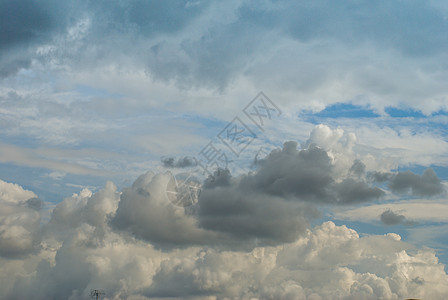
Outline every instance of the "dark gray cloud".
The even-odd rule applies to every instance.
[[[27,68],[30,66],[31,62],[29,58],[23,57],[16,57],[18,58],[12,57],[5,59],[4,57],[0,57],[1,66],[0,67],[0,78],[3,78],[15,73],[19,70],[23,68]]]
[[[364,163],[360,160],[356,158],[352,166],[349,171],[351,173],[357,176],[360,176],[364,174],[365,172],[366,167]]]
[[[443,193],[444,189],[442,184],[433,169],[429,168],[421,175],[416,174],[410,171],[400,172],[396,174],[392,175],[389,184],[389,188],[394,192],[400,193],[411,192],[412,195],[419,196],[434,196]]]
[[[118,230],[126,231],[141,239],[149,241],[158,247],[164,248],[181,247],[185,247],[196,244],[202,244],[207,241],[216,240],[216,236],[212,233],[197,227],[195,218],[185,214],[181,208],[176,207],[169,202],[166,193],[166,189],[170,176],[161,174],[154,176],[151,172],[139,177],[134,183],[132,187],[124,189],[120,197],[120,201],[115,215],[111,220],[111,225]]]
[[[287,201],[280,197],[259,193],[253,190],[246,190],[243,186],[233,185],[221,186],[203,190],[200,197],[198,218],[200,227],[210,230],[230,235],[232,238],[243,241],[250,247],[250,245],[275,245],[281,243],[295,241],[308,227],[307,218],[311,219],[317,216],[317,213],[311,208],[297,202]]]
[[[43,207],[44,203],[39,198],[33,197],[35,198],[28,199],[25,203],[27,207],[37,210],[39,210]]]
[[[409,193],[415,196],[424,196],[428,197],[442,194],[445,191],[443,185],[434,170],[430,168],[427,168],[422,175],[417,174],[411,171],[406,171],[394,173],[386,172],[372,172],[368,174],[368,177],[375,182],[382,183],[387,183],[390,190],[395,193]]]
[[[190,167],[198,165],[197,164],[196,160],[192,157],[187,156],[180,158],[177,159],[173,157],[163,157],[161,160],[163,164],[164,167],[171,168],[185,168]]]
[[[385,210],[380,216],[380,218],[381,222],[385,225],[408,225],[408,226],[417,224],[417,222],[407,220],[405,216],[394,212],[390,209]]]
[[[392,174],[387,172],[379,172],[375,171],[368,174],[369,179],[370,178],[375,182],[385,182],[389,180],[391,178]]]
[[[296,142],[286,142],[282,149],[274,150],[264,159],[259,162],[259,168],[256,172],[233,178],[228,170],[218,170],[204,182],[197,206],[190,209],[179,208],[171,205],[167,199],[166,186],[169,175],[153,175],[149,173],[138,178],[131,188],[124,189],[115,215],[110,222],[115,228],[126,231],[139,238],[149,241],[158,247],[166,249],[174,247],[186,247],[192,245],[220,245],[225,247],[250,249],[257,245],[275,245],[296,240],[308,227],[308,221],[320,215],[315,207],[322,204],[350,204],[377,200],[385,194],[382,190],[363,181],[349,178],[342,180],[336,179],[331,161],[326,151],[314,146],[298,151]]]
[[[242,180],[242,184],[261,190],[269,194],[287,197],[293,197],[299,200],[316,203],[345,204],[356,203],[374,200],[380,198],[384,193],[380,188],[369,186],[365,181],[350,179],[346,179],[341,182],[337,182],[333,172],[333,165],[326,151],[318,147],[311,145],[308,149],[298,150],[296,142],[286,142],[282,150],[277,150],[273,151],[263,160],[259,162],[260,167],[254,175],[248,176]]]
[[[303,213],[308,212],[310,218],[316,216],[316,212],[304,205],[253,191],[245,191],[238,188],[237,181],[233,184],[209,184],[201,193],[198,205],[190,210],[174,206],[168,200],[166,194],[166,186],[170,175],[160,174],[155,176],[149,173],[139,177],[131,188],[123,189],[116,213],[111,220],[111,225],[116,229],[128,232],[141,239],[149,241],[157,247],[162,249],[183,248],[194,245],[220,246],[226,248],[249,250],[258,245],[275,244],[294,241],[309,226]]]
[[[9,1],[5,0],[0,1],[0,50],[22,43],[28,43],[35,39],[39,39],[47,35],[47,33],[53,26],[53,22],[51,12],[46,9],[45,1],[39,2],[28,0]]]
[[[309,5],[304,1],[289,2],[279,1],[262,4],[246,1],[226,5],[204,1],[148,1],[136,0],[127,2],[91,1],[42,1],[21,0],[17,1],[1,1],[0,6],[0,50],[3,55],[1,75],[5,76],[29,65],[31,57],[36,58],[35,51],[37,47],[57,36],[67,36],[67,29],[82,18],[92,17],[87,36],[72,46],[67,40],[65,49],[62,44],[57,52],[38,57],[43,61],[51,61],[54,57],[74,67],[104,63],[126,52],[140,64],[144,64],[152,75],[159,79],[176,81],[183,87],[203,85],[224,88],[235,74],[247,69],[254,57],[267,46],[263,38],[269,33],[304,42],[327,39],[352,47],[364,42],[369,43],[379,48],[394,48],[407,55],[424,55],[437,53],[448,45],[447,23],[442,13],[426,2],[416,0],[405,6],[398,0],[385,3],[373,3],[366,1],[355,3],[335,3],[331,1],[320,1]],[[18,57],[5,51],[14,46],[21,46],[31,50]],[[194,37],[185,29],[195,25],[199,35]],[[155,40],[162,35],[176,37],[172,39]],[[154,39],[154,42],[136,42]],[[133,47],[129,47],[129,42],[133,42]],[[102,58],[96,60],[91,57]],[[205,23],[197,21],[202,19]]]
[[[404,215],[401,215],[393,212],[392,210],[388,209],[381,214],[380,218],[382,223],[386,225],[396,225],[404,223],[406,219]]]
[[[36,47],[51,40],[55,34],[63,32],[70,23],[70,14],[74,19],[78,10],[72,1],[62,1],[46,0],[42,1],[22,0],[13,1],[3,0],[0,3],[0,78],[6,77],[17,72],[20,68],[27,68],[30,66],[32,59],[36,59],[35,52]]]
[[[230,185],[232,180],[232,176],[229,170],[228,169],[224,169],[218,168],[214,173],[214,174],[209,176],[204,182],[204,188],[211,188],[219,186],[228,186]]]

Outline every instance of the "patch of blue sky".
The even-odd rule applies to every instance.
[[[304,110],[300,113],[300,117],[308,121],[313,121],[327,119],[349,119],[370,118],[368,119],[383,117],[368,106],[355,105],[351,103],[337,103],[328,106],[324,109],[316,113]],[[419,111],[409,107],[395,107],[389,106],[384,108],[384,112],[388,115],[385,117],[396,118],[400,118],[400,123],[402,118],[428,118],[436,116],[448,116],[448,111],[442,110],[435,112],[428,116]]]
[[[398,108],[389,106],[384,108],[384,110],[390,117],[395,118],[424,118],[426,117],[421,111],[412,109],[413,108]]]
[[[381,128],[388,127],[397,130],[399,135],[402,129],[407,133],[414,134],[428,134],[437,135],[445,139],[448,137],[448,126],[446,126],[448,119],[448,111],[440,110],[427,117],[420,111],[408,108],[385,107],[386,115],[381,116],[368,107],[357,106],[350,103],[340,103],[329,106],[316,114],[309,111],[302,111],[298,117],[302,120],[314,124],[325,124],[331,127],[339,127],[346,128],[364,126],[368,126],[372,123]]]
[[[88,187],[94,190],[103,187],[108,179],[106,178],[98,176],[85,174],[81,175],[71,174],[65,174],[61,173],[62,178],[59,180],[53,176],[58,176],[57,172],[48,169],[14,165],[16,164],[4,163],[0,163],[0,179],[7,182],[14,183],[19,182],[22,187],[33,192],[42,200],[48,202],[57,203],[74,193],[79,193],[83,187]]]
[[[420,110],[416,110],[412,108],[408,107],[400,108],[388,106],[384,108],[384,110],[390,117],[397,118],[425,118],[432,116],[448,116],[448,112],[444,110],[440,110],[436,112],[434,112],[429,116],[428,116],[424,114]]]
[[[307,111],[302,112],[300,116],[306,121],[314,123],[319,120],[330,118],[330,119],[345,118],[375,118],[380,116],[373,109],[349,103],[337,103],[328,106],[324,109],[317,113],[314,113]]]

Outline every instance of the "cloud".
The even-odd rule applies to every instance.
[[[378,217],[385,211],[389,209],[395,212],[400,211],[410,219],[421,222],[440,222],[444,223],[448,222],[447,211],[448,213],[448,204],[446,199],[431,200],[425,199],[414,199],[412,200],[401,200],[385,203],[372,203],[372,204],[359,207],[346,208],[343,210],[339,208],[336,208],[333,215],[335,219],[342,220],[360,221],[371,222],[378,221]]]
[[[432,112],[444,107],[443,101],[446,90],[443,83],[446,76],[443,70],[433,68],[444,56],[442,49],[448,42],[445,31],[446,23],[443,13],[447,9],[436,4],[415,1],[405,9],[399,1],[371,5],[365,1],[356,5],[346,3],[338,4],[326,1],[310,6],[305,3],[269,2],[257,5],[249,1],[236,1],[220,3],[177,1],[161,4],[156,1],[134,1],[126,3],[42,1],[37,4],[22,0],[9,5],[5,24],[4,45],[13,46],[28,44],[23,54],[5,53],[2,66],[11,66],[3,74],[13,76],[20,66],[34,70],[43,67],[58,73],[58,66],[63,66],[74,78],[82,71],[89,73],[106,68],[119,70],[129,68],[131,72],[145,73],[152,78],[165,83],[168,90],[174,86],[184,90],[197,88],[212,91],[225,91],[241,85],[242,90],[255,89],[261,83],[278,91],[278,95],[286,104],[296,104],[298,100],[304,107],[323,108],[325,104],[351,100],[365,104],[370,102],[379,109],[392,104],[399,105],[397,98],[404,99],[413,106]],[[409,82],[415,82],[415,90],[409,89]],[[432,100],[422,106],[421,98]],[[423,72],[426,80],[422,80],[419,72]],[[280,74],[274,78],[266,74]]]
[[[22,42],[27,42],[40,36],[52,27],[51,21],[48,12],[44,9],[45,3],[44,5],[30,1],[24,0],[11,2],[7,1],[2,1],[0,8],[1,13],[0,16],[3,21],[2,24],[3,25],[0,33],[0,42],[1,48],[6,48]]]
[[[24,190],[21,186],[0,180],[0,257],[9,258],[16,258],[37,251],[40,240],[40,228],[39,228],[41,216],[39,211],[42,205],[42,203],[33,192]]]
[[[318,206],[327,204],[346,205],[378,200],[385,192],[360,178],[342,178],[333,169],[334,164],[325,150],[310,144],[310,148],[299,150],[296,142],[286,142],[282,149],[276,149],[258,163],[259,168],[251,173],[233,177],[228,170],[219,170],[205,181],[196,207],[188,208],[180,208],[172,205],[168,199],[166,187],[172,175],[148,173],[139,177],[132,187],[123,190],[116,214],[111,220],[114,228],[125,231],[158,247],[166,249],[196,245],[220,245],[231,249],[240,248],[251,249],[258,245],[275,245],[296,240],[309,227],[308,222],[319,215]],[[343,174],[349,174],[348,169]]]
[[[395,192],[401,192],[401,193],[409,191],[416,196],[434,196],[440,194],[444,192],[444,188],[436,174],[433,169],[429,168],[421,175],[414,174],[410,171],[400,172],[392,176],[389,185],[390,189]]]
[[[364,163],[361,160],[357,159],[353,162],[353,164],[349,171],[350,172],[358,176],[360,176],[364,174],[366,167]]]
[[[306,149],[298,150],[296,142],[286,142],[282,150],[272,151],[267,157],[259,163],[260,167],[258,171],[252,176],[247,177],[242,181],[249,187],[256,188],[273,195],[277,195],[285,197],[294,197],[303,201],[319,203],[342,204],[346,204],[376,200],[383,196],[384,192],[380,188],[369,186],[365,181],[348,178],[342,178],[335,168],[336,163],[331,159],[327,151],[315,146],[309,141],[310,147]],[[310,141],[314,141],[311,137]]]
[[[414,196],[423,197],[430,197],[443,194],[445,189],[442,183],[432,168],[427,168],[421,176],[410,171],[406,171],[393,173],[387,172],[379,172],[375,171],[370,173],[368,176],[376,182],[386,182],[392,192],[400,194],[409,193]]]
[[[198,228],[196,219],[192,216],[185,213],[182,208],[179,208],[170,203],[166,194],[167,184],[171,178],[169,174],[158,174],[148,173],[139,177],[134,183],[131,188],[124,189],[121,195],[116,213],[111,221],[114,228],[126,231],[139,238],[149,241],[153,244],[160,247],[184,247],[196,244],[203,244],[216,239],[216,235],[212,232]]]
[[[1,155],[0,162],[5,163],[11,163],[34,167],[40,167],[52,170],[59,171],[59,173],[52,172],[47,176],[55,176],[62,173],[83,174],[92,174],[102,176],[111,173],[108,172],[91,168],[76,163],[72,163],[56,160],[52,157],[42,157],[44,153],[47,155],[50,153],[56,153],[59,151],[53,151],[50,149],[45,150],[39,149],[38,150],[0,143],[0,153]]]
[[[404,215],[400,215],[395,213],[389,209],[383,212],[380,217],[382,223],[383,223],[386,225],[397,225],[399,224],[404,223],[405,219],[406,219]]]
[[[219,186],[202,190],[199,202],[198,218],[200,227],[228,235],[242,247],[250,249],[257,245],[274,245],[293,241],[303,234],[308,225],[307,218],[314,218],[319,214],[308,206],[292,201],[286,201],[281,197],[271,195],[257,192],[253,190],[248,190],[236,184],[225,186]]]
[[[11,299],[54,299],[61,298],[76,299],[87,297],[92,289],[104,289],[108,299],[153,299],[171,297],[175,299],[222,299],[226,297],[241,299],[295,299],[299,297],[313,299],[350,299],[371,298],[400,299],[410,296],[428,299],[444,298],[448,293],[448,276],[430,248],[417,249],[402,241],[398,234],[360,236],[355,230],[329,222],[310,228],[302,228],[301,235],[275,245],[262,245],[263,238],[272,240],[274,231],[265,231],[270,227],[282,234],[284,221],[274,218],[276,212],[289,219],[294,218],[287,210],[295,207],[296,202],[286,205],[278,198],[246,200],[234,198],[240,191],[234,190],[223,204],[235,212],[217,209],[214,213],[222,213],[216,218],[223,218],[222,228],[215,228],[239,243],[250,243],[251,236],[260,236],[260,245],[249,247],[223,247],[222,241],[211,235],[211,240],[201,245],[184,244],[182,248],[157,250],[151,240],[157,245],[173,238],[177,241],[184,239],[191,241],[192,233],[211,230],[192,226],[192,210],[188,213],[160,198],[168,175],[147,173],[139,177],[132,186],[120,193],[111,182],[95,194],[86,189],[57,204],[48,223],[44,224],[38,250],[12,259],[0,257],[0,267],[8,276],[0,275],[1,297]],[[8,197],[19,203],[32,194],[15,185],[2,183],[8,190]],[[234,184],[209,186],[206,191],[225,195]],[[236,200],[240,205],[241,213],[232,205]],[[141,238],[135,239],[128,233],[133,232]],[[236,227],[241,227],[241,236],[237,235]],[[161,240],[161,233],[166,234],[165,240]],[[233,222],[237,222],[235,229],[231,228]],[[174,223],[168,225],[167,219]],[[217,201],[208,204],[217,205]],[[260,208],[257,212],[256,203]]]
[[[380,215],[380,219],[383,224],[386,225],[402,225],[400,224],[407,225],[414,225],[417,223],[412,221],[408,221],[404,215],[398,214],[389,209],[387,209]]]
[[[162,162],[164,167],[171,168],[185,168],[195,166],[197,165],[197,163],[193,157],[191,157],[185,156],[185,157],[176,159],[173,157],[168,157],[162,158]]]

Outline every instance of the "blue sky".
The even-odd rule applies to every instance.
[[[39,236],[29,259],[35,261],[48,259],[61,250],[55,241],[67,241],[68,232],[58,234],[48,228],[60,221],[51,219],[72,203],[90,203],[108,191],[112,181],[119,194],[115,209],[106,210],[108,217],[122,220],[104,226],[103,231],[118,235],[115,226],[122,227],[127,192],[142,183],[136,178],[148,172],[158,174],[196,172],[196,167],[180,168],[164,165],[163,160],[197,157],[210,141],[231,159],[227,166],[232,175],[231,185],[239,191],[253,175],[254,183],[264,176],[263,163],[254,165],[254,159],[269,161],[287,150],[286,141],[297,142],[297,151],[314,151],[313,144],[324,151],[331,162],[331,178],[335,185],[354,181],[370,190],[381,189],[382,197],[351,202],[336,197],[343,205],[317,200],[309,205],[294,187],[301,186],[300,180],[290,182],[293,195],[267,191],[272,198],[298,199],[315,210],[294,207],[311,224],[305,227],[316,235],[333,229],[322,224],[328,220],[341,228],[345,225],[364,237],[384,237],[388,233],[398,233],[402,241],[417,249],[432,249],[443,266],[448,263],[448,201],[446,189],[448,185],[448,58],[448,5],[438,1],[344,1],[224,1],[57,1],[0,1],[0,169],[0,179],[7,183],[0,195],[8,195],[10,187],[19,199],[29,191],[42,201],[39,225],[53,237],[50,242]],[[247,127],[251,142],[235,155],[223,142],[223,136],[236,117]],[[269,97],[272,114],[260,128],[243,111],[260,92]],[[162,286],[174,278],[160,274],[150,283],[142,283],[136,295],[154,298],[168,296]],[[160,240],[145,234],[145,223],[127,228],[128,234],[157,248]],[[199,295],[222,297],[232,294],[226,289],[219,293],[196,287],[182,292],[193,299]],[[211,224],[199,209],[183,212],[190,217],[198,212],[196,234]],[[125,295],[117,277],[101,283],[111,288],[111,295]],[[266,291],[252,294],[242,289],[233,296],[261,298],[280,297]],[[324,290],[300,284],[304,296],[326,295]],[[88,291],[90,284],[69,287],[73,299]],[[373,295],[393,299],[406,296],[392,289],[391,294],[381,294],[371,285]],[[19,284],[4,281],[0,282],[11,294]],[[60,291],[48,289],[41,298],[61,296]],[[403,189],[394,186],[397,176],[406,176]],[[219,251],[235,250],[229,241],[217,247]],[[380,216],[387,210],[394,212],[390,223]],[[381,173],[390,177],[379,183],[371,177]],[[420,294],[430,299],[445,294],[445,289],[438,294]],[[268,247],[282,244],[257,238]],[[288,178],[289,170],[278,170],[277,176]],[[189,241],[185,247],[209,247]],[[435,177],[424,173],[429,168],[435,171]],[[362,170],[357,173],[354,168],[358,160]],[[204,181],[207,175],[198,172],[197,177]],[[385,271],[376,273],[380,278],[387,278]],[[249,219],[258,220],[257,209]],[[26,286],[31,292],[36,281]],[[225,225],[213,223],[213,230]],[[1,264],[10,266],[9,257]],[[294,288],[291,295],[302,295]],[[136,249],[142,245],[125,244]],[[0,225],[10,224],[0,218]],[[161,232],[158,237],[172,235]]]

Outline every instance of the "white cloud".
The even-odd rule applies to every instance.
[[[97,170],[78,164],[55,160],[53,157],[41,157],[42,152],[36,150],[2,143],[0,146],[0,162],[5,163],[13,163],[18,165],[44,168],[57,171],[76,174],[90,174],[102,176],[111,173],[103,170]]]
[[[33,192],[25,190],[20,186],[16,184],[10,183],[0,180],[0,199],[5,202],[8,202],[16,204],[22,203],[27,200],[34,197],[37,197]]]
[[[33,192],[24,190],[23,188],[15,184],[5,182],[0,179],[0,257],[15,257],[24,255],[37,249],[40,237],[39,229],[40,219],[40,214],[39,210],[41,206],[41,202]]]
[[[5,276],[0,276],[1,297],[14,299],[19,298],[49,299],[58,298],[76,299],[88,296],[91,289],[103,289],[106,293],[106,299],[154,299],[168,297],[176,299],[293,299],[301,298],[314,299],[401,299],[407,297],[438,299],[448,296],[448,276],[432,250],[428,248],[417,248],[405,242],[396,234],[360,236],[355,230],[329,222],[308,230],[299,238],[291,243],[284,243],[274,247],[256,247],[248,251],[220,249],[219,245],[199,246],[188,246],[165,251],[156,250],[151,243],[133,238],[127,234],[115,231],[108,223],[122,202],[138,196],[126,190],[121,197],[113,183],[109,183],[101,190],[94,194],[86,189],[56,205],[49,222],[44,224],[40,250],[14,259],[0,258],[0,265]],[[144,175],[134,185],[135,190],[144,187],[153,195],[164,186],[163,177]],[[7,184],[10,190],[9,195],[22,195],[23,191],[15,185]],[[168,224],[159,218],[160,222],[153,222],[152,226],[161,230]],[[130,207],[128,212],[137,216],[142,207]],[[150,212],[147,216],[149,222],[157,220]],[[161,207],[172,204],[160,202]]]

